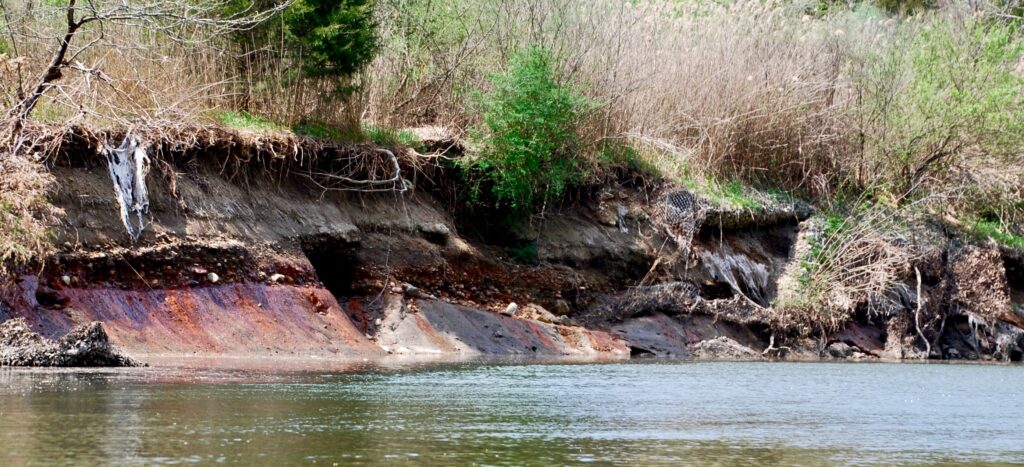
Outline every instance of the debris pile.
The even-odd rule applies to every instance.
[[[39,366],[62,367],[116,367],[139,366],[138,362],[114,350],[100,323],[96,322],[80,325],[64,336],[56,340],[48,339],[32,331],[24,318],[15,318],[0,324],[0,366]]]

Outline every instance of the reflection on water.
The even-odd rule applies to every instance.
[[[420,464],[557,464],[574,463],[807,464],[973,461],[978,462],[1024,462],[1024,368],[1009,366],[878,364],[632,363],[612,364],[491,365],[485,364],[431,365],[330,374],[168,370],[157,368],[93,372],[0,370],[0,465],[64,462],[91,464],[225,462],[272,464],[379,463],[399,460]]]

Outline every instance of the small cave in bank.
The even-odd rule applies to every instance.
[[[338,300],[355,295],[354,281],[358,263],[354,245],[326,240],[318,239],[302,241],[302,248],[303,252],[310,262],[314,269],[317,277],[328,291],[330,291]]]

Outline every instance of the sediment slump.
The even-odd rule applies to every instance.
[[[998,249],[968,245],[944,236],[934,254],[905,268],[922,272],[921,298],[910,275],[883,309],[863,304],[840,329],[812,329],[788,319],[772,306],[787,270],[799,262],[811,209],[799,203],[773,202],[753,211],[701,205],[702,218],[690,244],[681,246],[666,217],[666,203],[679,188],[663,183],[649,183],[629,173],[574,193],[573,202],[551,209],[524,229],[497,233],[488,213],[469,214],[452,194],[455,176],[435,161],[400,155],[400,189],[372,193],[343,191],[324,186],[322,175],[364,149],[272,141],[232,147],[215,137],[183,148],[164,143],[150,152],[154,169],[147,179],[150,214],[136,242],[125,230],[104,161],[95,151],[100,139],[71,135],[50,169],[62,188],[54,201],[66,214],[58,233],[59,250],[39,270],[24,270],[0,300],[0,320],[13,319],[49,339],[97,321],[117,348],[144,361],[147,355],[330,356],[340,358],[383,358],[390,354],[455,357],[480,355],[609,358],[643,355],[726,359],[917,358],[1021,359],[1024,321],[1014,306],[1022,297],[1020,257]],[[363,177],[393,177],[384,159],[357,169]]]

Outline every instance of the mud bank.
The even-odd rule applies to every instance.
[[[902,288],[886,313],[860,313],[839,332],[811,334],[782,326],[769,310],[786,270],[799,260],[797,253],[811,208],[797,202],[771,202],[751,211],[711,205],[694,235],[689,258],[682,259],[665,202],[679,187],[646,181],[628,172],[579,191],[526,226],[507,231],[496,219],[500,213],[469,211],[454,189],[459,176],[438,162],[406,154],[400,158],[402,177],[410,182],[405,192],[361,193],[327,189],[308,175],[360,152],[359,147],[297,146],[291,151],[268,144],[230,145],[219,139],[183,148],[151,145],[154,169],[147,178],[149,204],[141,236],[135,241],[125,232],[104,158],[96,153],[95,141],[72,134],[50,168],[62,188],[54,201],[65,213],[56,239],[60,249],[37,270],[24,270],[0,296],[0,321],[19,317],[42,336],[57,338],[86,323],[99,322],[115,346],[130,355],[221,356],[338,359],[383,359],[393,355],[450,358],[486,356],[626,358],[646,355],[706,359],[954,358],[1020,360],[1024,341],[1019,304],[1024,280],[1018,255],[944,240],[931,269],[925,269],[924,292],[936,306],[924,315],[927,344],[912,323],[917,298]]]

